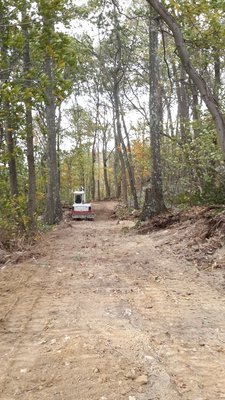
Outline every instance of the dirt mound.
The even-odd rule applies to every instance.
[[[225,255],[222,250],[225,240],[225,208],[221,204],[208,207],[194,207],[186,211],[173,213],[174,212],[167,212],[159,216],[156,216],[139,227],[138,232],[140,234],[148,234],[159,230],[166,229],[166,240],[161,240],[160,246],[170,246],[174,253],[180,255],[189,261],[194,261],[200,269],[210,266],[214,268],[225,267]]]

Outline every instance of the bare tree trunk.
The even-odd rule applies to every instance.
[[[122,142],[123,152],[125,160],[129,178],[130,188],[132,195],[134,203],[134,208],[137,209],[139,208],[137,195],[135,183],[135,178],[133,165],[132,158],[131,148],[130,143],[129,136],[126,125],[122,110],[121,109],[121,114],[122,118],[123,126],[127,141],[127,149],[126,147],[123,139],[122,137]]]
[[[121,195],[121,173],[119,161],[118,148],[118,140],[116,134],[116,129],[114,128],[115,145],[114,158],[114,175],[115,191],[115,195],[117,199],[119,199]]]
[[[128,203],[127,190],[127,186],[126,167],[125,162],[123,154],[122,145],[123,140],[122,135],[120,116],[119,97],[119,83],[117,82],[115,77],[114,79],[113,96],[115,111],[116,128],[117,142],[117,149],[121,167],[122,181],[122,191],[121,191],[123,203],[127,205]]]
[[[94,138],[92,146],[92,153],[91,151],[92,159],[91,177],[91,195],[93,200],[95,200],[95,171],[96,153],[96,148],[95,150],[96,142],[96,138],[97,132],[94,133]]]
[[[98,169],[97,186],[97,198],[99,202],[101,200],[101,196],[100,181],[101,177],[100,170],[101,161],[100,163],[100,150],[99,135],[98,134],[97,147],[98,165]]]
[[[44,70],[46,75],[48,78],[48,82],[45,90],[46,102],[45,107],[46,119],[48,134],[48,140],[47,144],[48,154],[48,188],[46,201],[45,220],[48,224],[52,224],[57,223],[61,220],[62,212],[60,201],[59,186],[59,180],[57,164],[56,137],[56,109],[55,105],[54,84],[54,80],[53,61],[47,49],[46,49]],[[43,17],[44,29],[47,32],[49,32],[49,26],[52,23],[45,17]]]
[[[214,58],[214,93],[217,99],[219,98],[219,89],[221,85],[221,63],[220,56],[216,50],[216,49],[213,50],[215,51]]]
[[[36,189],[35,170],[34,154],[33,133],[32,103],[32,100],[30,96],[27,96],[25,103],[26,132],[27,153],[28,173],[28,208],[29,228],[29,232],[32,236],[35,230],[36,225],[35,218],[35,193]],[[24,68],[24,79],[25,77],[24,86],[25,90],[30,88],[32,84],[29,75],[30,67],[31,69],[30,50],[29,35],[28,26],[26,23],[27,18],[26,3],[22,15],[22,29],[24,40],[23,58]]]
[[[92,159],[91,178],[91,190],[92,198],[94,201],[95,197],[95,171],[96,153],[96,144],[98,127],[97,127],[99,120],[99,100],[98,85],[97,87],[97,93],[98,99],[97,97],[96,112],[95,125],[94,138],[92,146]],[[99,192],[98,195],[99,197]]]
[[[159,73],[158,50],[158,24],[153,15],[152,8],[150,8],[149,31],[149,74],[150,92],[149,101],[150,123],[150,129],[151,149],[152,161],[151,184],[151,188],[147,189],[145,195],[145,200],[143,209],[140,218],[144,220],[156,214],[162,213],[165,209],[163,194],[161,165],[160,144],[160,133],[162,129],[160,114],[160,95],[161,93],[159,85]]]
[[[0,98],[1,110],[4,117],[1,122],[1,128],[2,136],[5,136],[7,146],[8,158],[9,171],[10,191],[12,198],[18,197],[18,185],[17,176],[16,159],[15,152],[14,133],[14,129],[12,121],[12,113],[11,106],[8,100]],[[7,19],[4,8],[2,6],[2,11],[0,14],[0,41],[1,63],[0,78],[2,82],[6,82],[9,78],[10,74],[10,68],[8,56],[8,47],[7,43],[8,37],[7,30],[5,27],[5,20]]]
[[[216,128],[220,145],[223,154],[224,162],[225,160],[225,120],[222,113],[218,103],[205,81],[197,72],[191,63],[190,58],[185,45],[182,33],[176,20],[158,0],[146,0],[155,10],[161,17],[172,31],[180,59],[187,73],[190,77],[200,92],[201,96],[213,118]]]
[[[190,132],[189,113],[189,107],[187,93],[187,89],[185,85],[185,81],[186,75],[184,68],[181,65],[180,72],[180,88],[179,86],[180,91],[178,100],[179,100],[180,119],[181,139],[185,142]]]
[[[118,148],[118,140],[116,126],[116,122],[115,111],[113,101],[111,98],[113,110],[113,128],[115,145],[114,156],[114,164],[113,162],[114,175],[115,195],[117,199],[119,199],[121,195],[121,170],[119,157]]]
[[[110,187],[108,178],[107,165],[107,147],[106,134],[106,130],[104,130],[103,133],[103,147],[102,151],[103,157],[103,165],[104,181],[106,194],[106,198],[110,198],[111,193],[110,192]]]
[[[194,123],[195,121],[195,124],[193,124],[194,137],[197,138],[199,134],[199,129],[198,124],[196,124],[200,119],[199,106],[198,91],[196,87],[192,82],[190,78],[189,80],[190,80],[189,84],[190,84],[191,93],[192,97],[192,102],[191,106],[192,110],[192,118]]]
[[[61,103],[58,108],[58,117],[56,127],[57,145],[57,163],[58,175],[59,189],[60,191],[61,181],[61,173],[60,156],[60,132],[62,116],[61,107]]]
[[[18,197],[19,192],[18,189],[17,170],[16,165],[15,150],[15,146],[13,134],[13,130],[10,117],[9,117],[11,110],[10,112],[10,107],[8,104],[8,112],[7,121],[5,125],[5,132],[7,145],[8,155],[9,172],[10,182],[10,186],[11,196],[15,198]]]
[[[178,69],[175,64],[174,62],[173,64],[173,73],[175,78],[176,76],[175,82],[178,104],[178,108],[177,115],[178,119],[177,123],[178,123],[177,130],[178,136],[183,140],[181,141],[186,142],[187,137],[189,132],[190,132],[189,113],[189,107],[185,83],[185,72],[181,64]]]

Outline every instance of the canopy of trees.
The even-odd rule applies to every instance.
[[[65,0],[8,0],[0,4],[0,175],[0,241],[10,247],[18,233],[33,238],[37,230],[60,221],[62,215],[61,204],[72,202],[72,192],[81,185],[85,187],[89,199],[118,198],[127,206],[142,209],[141,218],[145,219],[174,205],[210,203],[225,203],[224,189],[225,129],[224,115],[225,27],[225,1],[204,0],[192,1],[132,0],[126,4],[121,0],[92,0],[80,2]]]

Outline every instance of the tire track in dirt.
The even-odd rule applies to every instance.
[[[216,400],[224,398],[225,377],[224,314],[225,309],[223,296],[205,283],[204,279],[197,277],[195,269],[191,269],[171,256],[167,256],[155,248],[157,244],[152,237],[141,237],[128,230],[129,222],[118,224],[114,221],[104,220],[104,216],[93,222],[80,222],[62,226],[46,236],[44,247],[48,255],[36,261],[1,271],[2,287],[9,289],[1,299],[3,305],[12,304],[18,297],[19,301],[7,315],[5,327],[9,333],[1,333],[1,348],[6,352],[11,350],[10,357],[5,360],[4,368],[0,368],[4,383],[0,399],[39,400],[61,399],[68,400],[150,400]],[[105,216],[109,215],[109,208],[105,209]],[[21,285],[21,275],[25,281]],[[14,341],[17,347],[13,349]]]
[[[200,395],[208,399],[224,398],[225,377],[224,360],[225,327],[224,323],[225,309],[224,297],[221,297],[219,293],[203,282],[196,282],[196,270],[190,271],[183,266],[177,267],[177,259],[167,259],[161,255],[160,263],[156,257],[158,252],[154,250],[154,244],[148,237],[141,240],[142,252],[142,258],[144,262],[144,273],[146,277],[146,270],[150,281],[149,290],[151,294],[150,298],[153,304],[148,305],[149,297],[147,301],[147,310],[143,313],[140,303],[146,304],[146,290],[145,283],[138,281],[138,285],[142,293],[138,308],[142,315],[146,313],[146,320],[151,315],[152,322],[144,326],[152,333],[151,342],[162,346],[160,351],[163,364],[169,368],[171,379],[174,375],[180,392],[184,398],[193,399]],[[151,254],[151,266],[145,258],[145,254]],[[150,243],[151,247],[147,252],[145,250]],[[130,276],[127,270],[123,277]],[[136,264],[134,253],[132,263]],[[121,246],[121,256],[124,251]],[[120,250],[116,254],[120,257]],[[218,332],[222,339],[218,338]],[[142,276],[141,271],[138,276]],[[153,288],[157,285],[158,289]],[[148,272],[150,267],[152,271]]]
[[[3,299],[8,300],[2,302],[1,334],[0,347],[1,351],[0,384],[0,392],[4,393],[4,387],[10,383],[11,389],[15,390],[15,396],[19,393],[17,381],[18,377],[8,373],[14,368],[23,374],[33,364],[33,360],[39,353],[39,344],[43,344],[46,342],[41,340],[42,334],[52,327],[51,322],[54,318],[54,308],[58,309],[58,295],[56,291],[60,286],[58,284],[60,277],[55,273],[55,269],[45,260],[40,261],[32,259],[31,264],[26,264],[21,270],[19,266],[10,266],[4,273],[6,276],[6,280],[1,282],[1,293],[3,293]],[[8,306],[9,299],[4,295],[10,292],[10,299],[11,305]],[[22,269],[22,277],[19,275]],[[29,349],[32,352],[28,353]],[[10,289],[7,287],[11,285]]]

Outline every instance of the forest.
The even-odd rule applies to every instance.
[[[64,0],[6,0],[0,3],[0,92],[0,245],[11,248],[18,237],[23,236],[30,240],[36,235],[37,230],[44,230],[62,219],[62,204],[71,204],[73,191],[81,185],[85,187],[89,200],[118,199],[127,207],[141,210],[140,218],[144,220],[171,207],[182,209],[193,205],[225,204],[225,130],[224,103],[225,91],[224,82],[225,60],[225,4],[223,0],[129,0],[92,0],[86,1]]]

